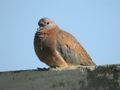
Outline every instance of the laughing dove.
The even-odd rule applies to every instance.
[[[41,18],[38,23],[39,27],[36,33],[35,32],[34,44],[34,48],[37,55],[40,60],[49,66],[54,68],[59,67],[57,68],[63,67],[67,67],[80,65],[87,66],[95,65],[94,63],[83,47],[81,45],[76,39],[76,38],[69,33],[65,31],[64,31],[57,26],[51,19],[47,18]]]

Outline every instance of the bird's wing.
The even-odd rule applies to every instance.
[[[65,61],[70,64],[74,64],[77,65],[75,64],[80,65],[80,64],[83,65],[94,65],[94,62],[93,64],[92,60],[84,49],[80,44],[71,34],[66,32],[62,30],[59,30],[57,34],[57,40],[56,47],[58,51]]]

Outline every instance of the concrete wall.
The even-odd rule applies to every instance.
[[[11,72],[1,72],[0,75],[0,90],[120,90],[120,65],[102,65],[104,66],[92,67],[84,67],[74,68],[63,70],[49,70],[45,69],[33,70],[17,71]]]

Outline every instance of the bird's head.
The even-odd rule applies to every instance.
[[[38,23],[39,27],[39,30],[45,30],[43,29],[47,30],[54,29],[58,26],[50,19],[45,17],[46,18],[41,18]]]

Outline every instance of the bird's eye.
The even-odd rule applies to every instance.
[[[49,22],[46,23],[49,24]]]

